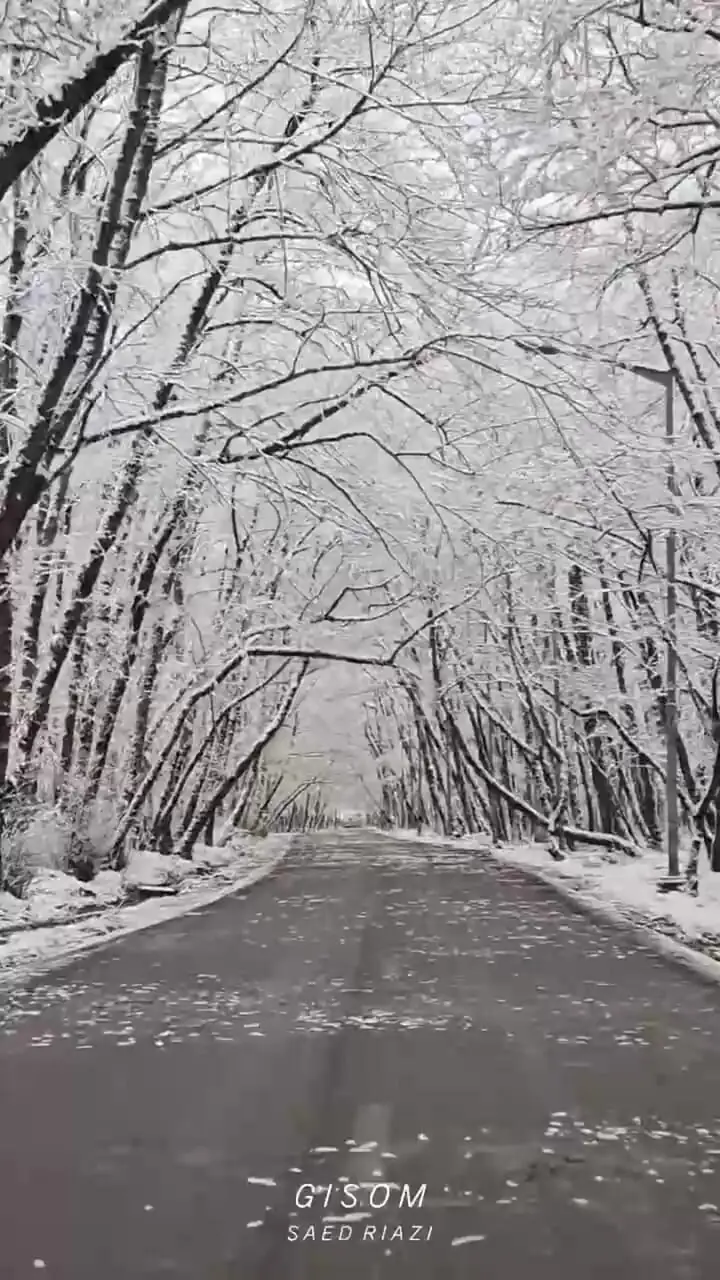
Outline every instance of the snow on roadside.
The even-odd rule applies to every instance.
[[[30,977],[93,947],[184,914],[234,892],[250,886],[270,875],[286,857],[292,838],[284,834],[258,839],[247,837],[235,845],[219,849],[197,846],[192,861],[177,867],[178,858],[165,858],[149,850],[132,857],[126,873],[104,871],[86,886],[63,872],[44,870],[33,879],[23,900],[0,892],[0,985]],[[124,901],[129,891],[138,886],[152,887],[176,884],[179,892],[130,905]]]
[[[541,845],[494,847],[492,855],[500,861],[540,871],[543,879],[576,894],[597,907],[607,906],[630,923],[641,924],[720,960],[720,876],[709,871],[706,860],[701,859],[698,897],[694,897],[683,891],[664,894],[658,890],[658,881],[667,874],[667,861],[661,852],[647,850],[644,855],[634,858],[593,848],[568,853],[563,863],[552,863]]]
[[[720,875],[710,872],[705,858],[700,859],[699,895],[695,898],[685,891],[662,894],[657,887],[659,879],[668,873],[666,859],[661,852],[649,850],[636,858],[588,845],[567,853],[565,861],[557,863],[550,858],[546,846],[539,844],[493,846],[481,833],[452,840],[426,832],[396,831],[386,834],[405,840],[412,840],[465,852],[474,849],[489,853],[498,861],[523,868],[590,906],[610,913],[615,921],[649,929],[657,936],[701,953],[714,961],[720,961]]]
[[[94,884],[83,884],[74,877],[56,869],[44,868],[37,872],[28,885],[24,898],[17,901],[22,911],[11,913],[10,924],[14,926],[52,924],[59,920],[65,920],[88,911],[95,911],[120,900],[122,884],[119,873],[103,873],[99,895]],[[0,929],[5,922],[0,907]],[[107,875],[112,876],[112,881],[108,884]]]

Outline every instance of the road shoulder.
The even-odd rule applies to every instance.
[[[664,868],[662,856],[650,850],[643,857],[632,859],[597,848],[574,851],[561,863],[552,862],[544,845],[537,844],[493,846],[481,836],[468,836],[452,840],[437,836],[398,831],[385,834],[405,840],[412,840],[446,850],[451,858],[475,850],[490,856],[500,864],[514,867],[551,888],[575,909],[633,932],[643,944],[680,963],[705,979],[716,983],[720,982],[720,877],[701,866],[700,891],[697,899],[684,891],[663,896],[656,887]]]
[[[0,933],[0,987],[13,985],[45,973],[82,953],[137,932],[177,918],[229,895],[243,891],[265,880],[280,868],[291,848],[292,836],[274,835],[252,841],[249,848],[235,860],[202,877],[189,874],[176,895],[168,897],[152,897],[132,905],[112,904],[76,918],[63,918],[38,925],[32,922]]]

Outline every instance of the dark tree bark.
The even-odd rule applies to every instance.
[[[143,42],[162,27],[176,14],[184,10],[187,0],[156,0],[113,48],[96,56],[82,73],[67,82],[55,97],[40,100],[34,109],[35,120],[14,140],[0,150],[0,200],[55,137],[91,103],[93,98],[103,89],[122,66],[136,56]]]

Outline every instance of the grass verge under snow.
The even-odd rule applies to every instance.
[[[246,837],[231,846],[220,849],[199,845],[195,848],[192,861],[166,857],[152,852],[135,853],[124,873],[103,871],[88,885],[60,871],[44,869],[33,878],[23,900],[0,892],[0,984],[30,977],[96,945],[176,917],[230,893],[249,887],[271,874],[287,855],[290,837],[284,834],[258,839]],[[137,902],[128,901],[135,894],[172,887],[177,892]]]

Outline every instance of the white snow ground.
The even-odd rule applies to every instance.
[[[284,860],[290,845],[290,837],[284,834],[258,839],[246,837],[223,849],[196,845],[192,861],[165,857],[151,851],[135,852],[124,872],[103,871],[88,885],[58,870],[43,869],[33,878],[23,899],[0,892],[0,985],[40,973],[76,954],[101,943],[176,917],[264,879]],[[158,891],[158,895],[130,906],[124,899],[137,886]],[[174,888],[176,892],[165,895],[161,890]]]
[[[660,938],[668,941],[668,949],[678,956],[678,947],[720,963],[720,875],[711,872],[703,855],[700,860],[699,893],[695,898],[683,891],[666,894],[658,892],[657,882],[667,871],[666,858],[651,849],[636,858],[590,846],[567,853],[565,862],[554,863],[543,844],[492,846],[482,834],[451,840],[425,833],[419,835],[413,831],[396,831],[387,835],[441,845],[456,850],[481,849],[500,861],[525,868],[562,892],[610,915],[613,919],[649,929]],[[720,964],[702,968],[720,980]]]

